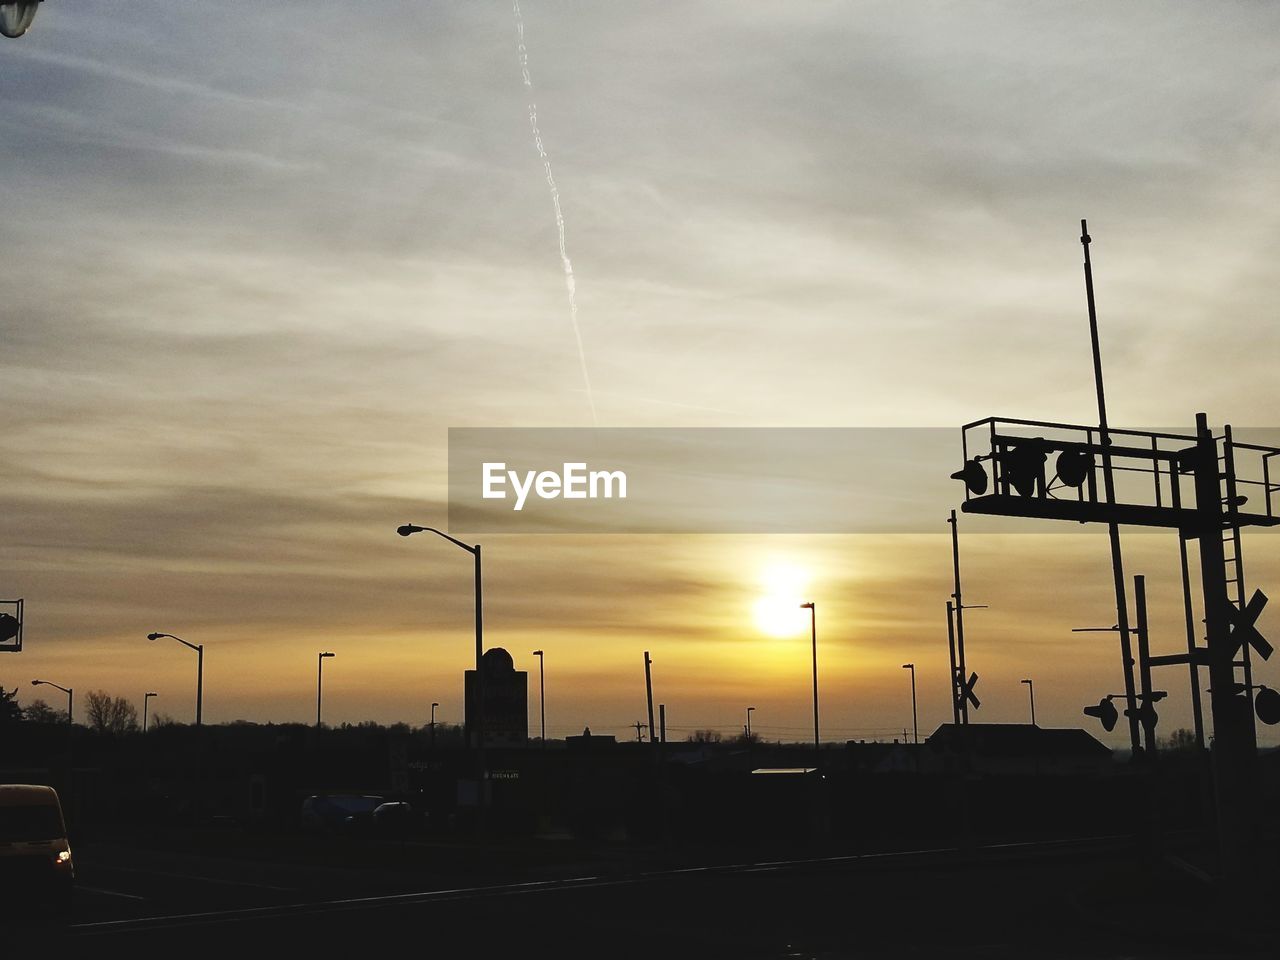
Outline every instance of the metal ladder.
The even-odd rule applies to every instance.
[[[1222,538],[1228,601],[1239,611],[1243,611],[1247,602],[1239,520],[1239,507],[1243,505],[1237,490],[1231,426],[1226,425],[1222,439],[1222,452],[1218,457],[1225,495],[1223,499],[1224,519]],[[1250,706],[1250,718],[1253,719],[1253,696],[1250,648],[1247,643],[1241,646],[1240,659],[1233,661],[1233,666],[1242,670],[1243,681]]]

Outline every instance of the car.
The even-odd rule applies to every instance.
[[[304,799],[300,814],[300,825],[304,831],[320,833],[357,832],[370,829],[374,822],[374,811],[386,801],[382,796],[354,794],[317,794]]]
[[[55,789],[46,785],[0,784],[0,886],[7,894],[44,900],[59,908],[65,908],[69,903],[75,877],[75,868],[60,801]]]
[[[372,815],[375,826],[380,833],[387,834],[402,834],[412,831],[419,823],[411,804],[401,801],[389,801],[381,804],[375,808]]]

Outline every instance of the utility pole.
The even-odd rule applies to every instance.
[[[963,604],[958,539],[958,522],[956,512],[953,508],[947,521],[951,527],[953,563],[953,587],[952,602],[948,603],[948,618],[949,640],[952,650],[953,688],[955,703],[954,713],[957,725],[968,725],[968,712],[970,703],[976,710],[981,704],[974,691],[978,677],[976,673],[970,674],[967,669],[965,653],[963,618],[963,609],[984,609],[986,605],[967,605]]]
[[[953,554],[953,593],[956,652],[957,681],[962,685],[968,676],[965,655],[963,617],[964,606],[962,598],[958,543],[958,524],[955,511],[951,510],[948,522],[951,527]],[[957,697],[960,722],[967,725],[968,721],[968,699],[961,694]]]
[[[950,686],[953,723],[957,728],[961,725],[960,702],[960,693],[958,685],[959,669],[957,659],[956,642],[954,620],[954,602],[949,600],[946,604],[947,623],[950,661],[950,673],[951,681]]]
[[[654,707],[651,670],[652,661],[649,652],[645,650],[644,659],[648,722],[647,729],[651,732],[650,740],[656,750],[659,742],[652,734],[655,729],[654,716]]]
[[[636,729],[637,737],[637,742],[643,742],[644,738],[641,731],[648,728],[642,721],[636,721],[632,726]]]

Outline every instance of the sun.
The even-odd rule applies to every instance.
[[[753,616],[758,630],[772,637],[791,637],[801,632],[805,623],[805,614],[799,605],[807,599],[805,595],[809,578],[807,572],[801,567],[786,562],[767,566],[762,573],[761,580],[764,592],[753,604]]]

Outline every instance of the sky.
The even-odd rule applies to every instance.
[[[449,427],[954,426],[992,414],[1085,423],[1096,419],[1078,240],[1080,218],[1089,219],[1112,424],[1274,423],[1280,124],[1280,9],[1259,4],[622,3],[523,1],[521,8],[539,134],[554,173],[574,276],[581,355],[571,319],[551,193],[532,132],[512,6],[505,2],[49,3],[27,37],[0,44],[0,411],[0,598],[26,598],[26,651],[0,657],[0,682],[32,701],[32,677],[121,695],[183,720],[193,713],[195,656],[152,630],[206,645],[205,720],[312,720],[316,653],[326,649],[325,721],[392,720],[461,720],[461,672],[472,656],[470,558],[439,539],[395,537],[396,524],[444,522]],[[488,535],[485,539],[485,638],[536,672],[532,649],[546,649],[549,735],[626,731],[644,714],[643,651],[674,736],[702,727],[738,731],[747,704],[767,739],[807,735],[810,656],[803,621],[772,637],[756,612],[762,597],[793,592],[818,603],[824,737],[899,738],[911,721],[906,661],[917,663],[922,734],[949,718],[944,603],[951,587],[947,525],[955,501],[938,503],[936,536]],[[1080,707],[1120,688],[1115,638],[1069,630],[1115,622],[1105,536],[1054,534],[1028,520],[1025,534],[964,537],[965,598],[991,607],[968,616],[968,650],[987,722],[1024,721],[1029,675],[1041,724],[1080,725]],[[1183,645],[1176,541],[1150,534],[1125,538],[1128,570],[1148,574],[1157,650]],[[1280,579],[1277,541],[1260,535],[1246,546],[1250,579],[1263,587]],[[1170,677],[1162,729],[1190,722],[1183,675]]]

